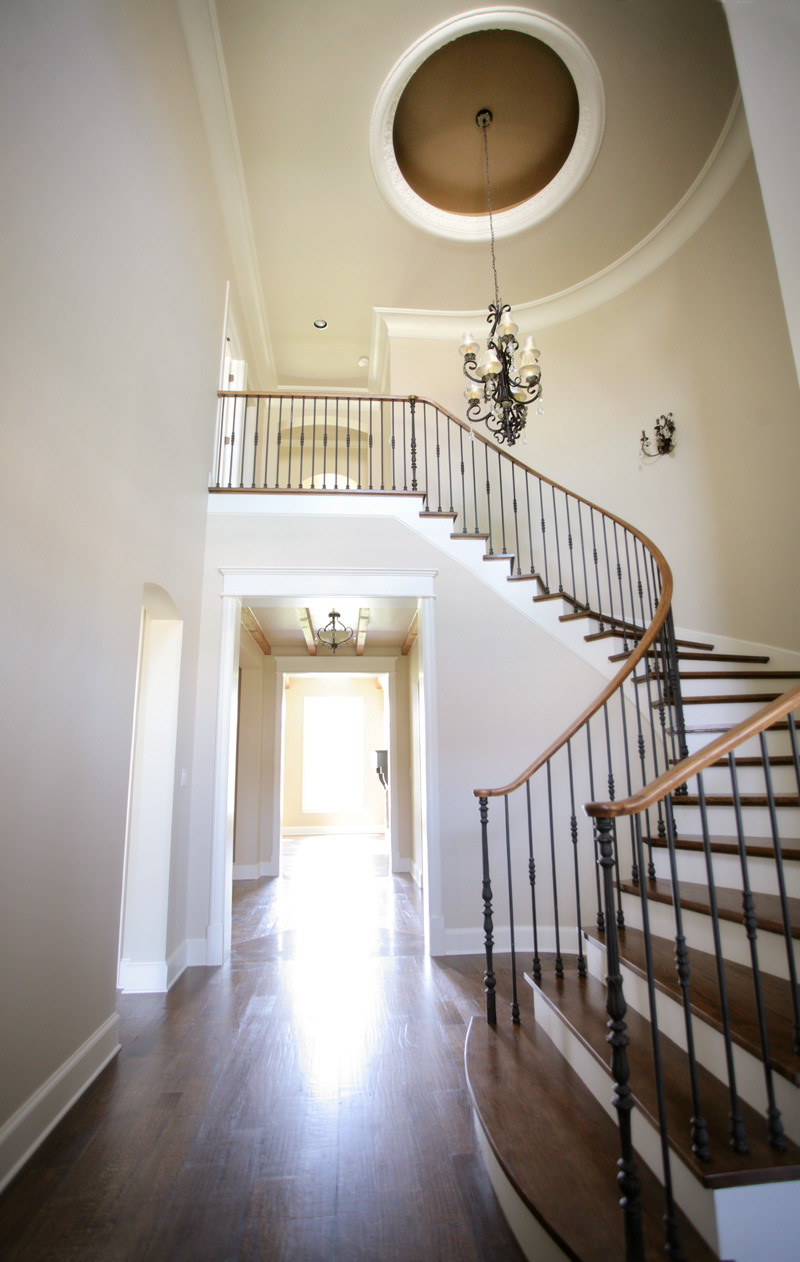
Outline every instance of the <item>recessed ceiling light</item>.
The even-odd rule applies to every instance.
[[[361,368],[365,368],[369,366],[369,358],[366,356],[361,356],[358,361],[358,366]]]
[[[322,330],[327,328],[328,324],[327,320],[320,318],[313,320],[313,326],[317,329]]]

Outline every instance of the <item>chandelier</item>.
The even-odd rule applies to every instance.
[[[317,638],[321,644],[328,646],[334,655],[338,648],[349,641],[353,635],[353,629],[345,626],[341,621],[338,611],[332,610],[329,615],[330,621],[324,628],[320,628],[317,633]]]
[[[484,422],[500,443],[514,446],[525,425],[528,406],[541,398],[541,373],[538,350],[533,336],[526,337],[521,352],[515,360],[515,355],[520,349],[516,336],[518,328],[511,315],[510,305],[501,303],[499,296],[492,211],[487,132],[492,120],[491,110],[481,109],[476,116],[476,124],[483,131],[492,265],[494,280],[494,302],[489,304],[487,322],[492,326],[485,350],[479,354],[480,346],[471,333],[465,333],[460,348],[467,385],[464,394],[468,401],[467,418],[472,423]],[[544,412],[540,404],[538,413]]]

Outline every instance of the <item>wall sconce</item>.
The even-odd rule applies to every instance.
[[[648,458],[655,459],[662,455],[669,454],[675,450],[674,434],[676,427],[671,413],[659,417],[655,423],[654,436],[656,447],[655,451],[649,450],[651,441],[644,430],[642,430],[641,443],[641,456]]]

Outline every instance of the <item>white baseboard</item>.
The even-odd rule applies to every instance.
[[[118,1034],[119,1016],[114,1012],[72,1056],[68,1058],[8,1120],[0,1129],[0,1191],[5,1187],[91,1083],[120,1050]]]
[[[281,830],[282,836],[288,837],[299,836],[338,835],[358,835],[385,836],[387,829],[383,826],[373,826],[363,825],[350,827],[336,826],[284,826]]]
[[[483,954],[485,945],[483,927],[445,930],[445,955]],[[515,947],[517,952],[531,954],[533,950],[533,934],[531,926],[519,926],[515,933]],[[538,946],[541,953],[556,952],[555,926],[538,926]],[[562,954],[577,954],[578,945],[576,929],[565,927],[560,930],[560,947]],[[509,926],[495,926],[493,934],[495,952],[504,954],[511,951]],[[525,968],[530,966],[523,963]]]
[[[407,874],[411,872],[412,862],[410,858],[405,858],[399,857],[394,859],[392,865],[392,871],[396,874]]]
[[[124,994],[143,993],[165,993],[168,988],[168,965],[166,961],[154,961],[140,962],[123,959],[119,963],[118,987]]]
[[[187,967],[193,967],[206,966],[207,962],[207,945],[205,939],[186,939]]]
[[[278,876],[277,863],[273,860],[251,864],[233,864],[233,880],[255,880],[264,877]]]

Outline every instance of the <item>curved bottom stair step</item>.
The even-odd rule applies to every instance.
[[[465,1056],[468,1087],[477,1119],[503,1171],[527,1209],[545,1227],[567,1257],[577,1262],[603,1262],[624,1257],[623,1224],[616,1181],[616,1162],[619,1156],[619,1129],[544,1033],[530,1018],[517,1028],[502,1018],[494,1028],[474,1017],[468,1031]],[[640,1168],[642,1186],[641,1199],[647,1262],[664,1258],[663,1188],[643,1164]],[[686,1258],[702,1262],[715,1256],[684,1216],[680,1220]]]

